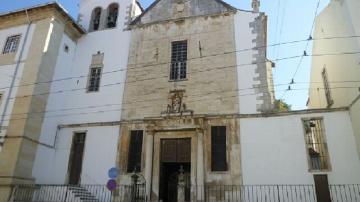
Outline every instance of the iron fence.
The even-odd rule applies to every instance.
[[[207,185],[201,186],[178,187],[178,193],[173,193],[179,196],[180,193],[184,193],[188,196],[180,197],[183,201],[212,202],[317,202],[315,185]],[[103,185],[81,185],[77,186],[69,185],[17,185],[13,187],[13,192],[10,200],[16,202],[26,202],[30,201],[35,202],[142,202],[151,201],[146,199],[146,194],[145,185],[140,185],[120,186],[114,191],[110,191]],[[350,185],[330,185],[329,189],[332,202],[360,202],[360,184],[352,184]]]
[[[189,189],[191,193],[189,201],[220,202],[318,202],[317,197],[316,190],[314,185],[244,185],[240,186],[226,185],[212,185],[210,186],[197,186],[185,187],[185,189]],[[329,188],[331,200],[333,202],[360,202],[360,184],[349,184],[347,185],[330,185]]]
[[[13,192],[11,198],[10,196],[11,201],[18,202],[85,202],[141,202],[146,201],[146,196],[145,185],[125,185],[119,186],[113,191],[109,191],[105,185],[17,185],[13,187]]]

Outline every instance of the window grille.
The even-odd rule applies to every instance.
[[[323,122],[321,118],[317,118],[319,119],[313,119],[303,120],[304,127],[305,133],[306,147],[308,156],[309,166],[309,170],[312,171],[325,171],[330,169],[329,155],[326,141],[323,126]]]
[[[133,130],[135,131],[131,131],[130,138],[130,142],[128,155],[128,159],[127,172],[130,173],[135,171],[137,172],[141,172],[141,157],[142,151],[143,135],[143,131],[141,130]]]
[[[187,69],[187,42],[186,40],[184,41],[178,41],[172,42],[172,48],[171,63],[170,80],[177,80],[186,79]]]
[[[91,69],[90,67],[90,72],[88,86],[88,92],[95,92],[99,91],[100,85],[101,76],[102,68],[100,67],[92,67]]]
[[[322,76],[324,87],[325,94],[327,103],[327,107],[331,107],[333,105],[334,101],[333,101],[330,89],[330,86],[328,81],[328,77],[327,73],[326,68],[323,68],[322,75]]]
[[[211,163],[212,171],[227,171],[226,152],[226,127],[224,126],[212,126],[211,129]]]
[[[7,38],[3,51],[3,54],[14,53],[15,53],[18,47],[21,35],[13,35],[15,36],[11,36]]]

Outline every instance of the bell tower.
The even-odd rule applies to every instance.
[[[252,0],[252,7],[254,12],[259,12],[260,4],[260,0]]]
[[[92,32],[105,30],[112,29],[123,29],[130,20],[134,18],[134,15],[141,13],[141,11],[138,5],[136,0],[80,0],[80,8],[78,20],[78,23],[84,27],[88,32]]]

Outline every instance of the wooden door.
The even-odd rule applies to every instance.
[[[317,199],[318,202],[331,202],[331,200],[328,181],[327,175],[314,175],[315,186]]]
[[[190,163],[191,161],[191,138],[185,138],[181,139],[163,139],[161,142],[161,162],[166,163],[164,162],[171,163]]]
[[[81,172],[82,170],[83,157],[85,142],[85,138],[86,134],[84,133],[76,133],[78,134],[74,134],[69,164],[70,168],[69,173],[69,184],[76,185],[80,183]]]

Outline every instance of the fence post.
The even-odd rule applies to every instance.
[[[277,190],[278,198],[278,202],[280,202],[280,196],[279,189],[279,185],[277,185]]]
[[[14,201],[15,197],[14,199],[15,196],[15,193],[17,189],[17,185],[13,186],[12,184],[10,194],[8,197],[7,201],[9,202]]]

